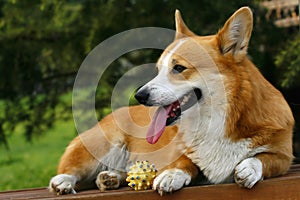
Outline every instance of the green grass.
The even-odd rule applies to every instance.
[[[8,139],[10,149],[8,152],[2,145],[0,148],[0,191],[47,186],[50,178],[56,173],[56,168],[60,157],[69,143],[76,135],[73,121],[62,122],[56,123],[54,127],[50,130],[38,137],[35,137],[31,143],[27,142],[23,136],[18,133],[12,134]]]

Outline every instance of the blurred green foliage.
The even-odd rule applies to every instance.
[[[277,67],[283,71],[281,83],[281,86],[289,88],[290,87],[300,87],[300,34],[296,35],[296,36],[291,38],[284,47],[284,49],[276,56],[276,60],[275,63]]]
[[[24,127],[23,133],[29,141],[36,135],[41,135],[57,120],[63,120],[72,118],[71,111],[71,103],[61,96],[71,92],[76,75],[81,63],[90,51],[105,39],[118,33],[132,28],[154,26],[174,29],[174,9],[180,9],[187,24],[196,34],[203,35],[216,33],[230,15],[241,6],[249,6],[253,9],[255,21],[253,34],[249,50],[249,54],[268,80],[277,86],[288,86],[288,89],[280,88],[291,103],[295,116],[300,116],[294,103],[299,102],[299,97],[295,96],[295,91],[299,90],[299,56],[299,37],[297,37],[297,28],[281,29],[274,27],[273,23],[265,21],[265,11],[257,6],[257,1],[248,0],[244,1],[178,0],[97,0],[68,0],[64,1],[56,0],[39,0],[35,1],[23,0],[0,0],[0,110],[0,143],[10,147],[6,140],[7,136],[15,132],[15,128],[20,125]],[[154,50],[140,51],[134,55],[130,53],[121,57],[127,60],[130,65],[122,65],[121,58],[113,63],[106,71],[100,82],[96,96],[97,108],[99,119],[110,111],[110,97],[115,83],[130,67],[156,61],[160,52]]]
[[[1,180],[0,191],[39,187],[43,187],[48,186],[49,178],[55,175],[57,170],[57,164],[67,144],[74,138],[75,134],[73,130],[75,129],[74,124],[71,120],[61,122],[56,122],[52,128],[44,133],[46,134],[41,137],[34,137],[31,142],[26,142],[20,134],[22,127],[18,127],[14,134],[8,138],[9,141],[13,146],[10,151],[1,152],[0,161]],[[0,150],[4,149],[0,146]]]

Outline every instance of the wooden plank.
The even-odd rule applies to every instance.
[[[0,192],[0,199],[16,199],[14,200],[26,199],[30,200],[37,199],[72,199],[74,200],[79,199],[88,200],[86,199],[99,200],[111,200],[140,199],[144,200],[163,199],[169,200],[183,199],[187,200],[198,199],[245,199],[245,200],[249,199],[266,200],[270,199],[274,200],[279,199],[300,199],[300,165],[293,165],[287,174],[283,176],[266,180],[259,183],[252,189],[239,188],[236,184],[227,184],[211,185],[188,187],[185,188],[172,194],[167,194],[161,197],[159,196],[157,192],[151,190],[141,191],[134,191],[128,187],[124,187],[117,190],[102,192],[98,190],[91,190],[79,192],[78,194],[72,195],[65,195],[59,196],[52,194],[45,188],[40,188],[23,190]]]

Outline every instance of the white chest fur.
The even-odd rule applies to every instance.
[[[252,157],[256,154],[266,151],[267,147],[265,146],[254,148],[250,148],[251,143],[251,139],[244,139],[237,142],[233,142],[229,139],[225,137],[225,117],[224,113],[220,111],[225,109],[210,111],[206,110],[205,102],[200,102],[199,108],[193,108],[185,112],[180,124],[180,130],[178,130],[184,134],[182,136],[185,144],[190,150],[186,155],[196,164],[208,179],[212,183],[233,182],[233,175],[236,165],[246,158]]]

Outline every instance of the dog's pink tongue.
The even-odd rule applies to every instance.
[[[172,107],[172,105],[170,105],[166,107],[159,107],[157,111],[156,111],[154,115],[146,136],[146,140],[151,144],[153,144],[157,142],[161,136],[164,130],[166,125],[166,121],[169,113]]]

